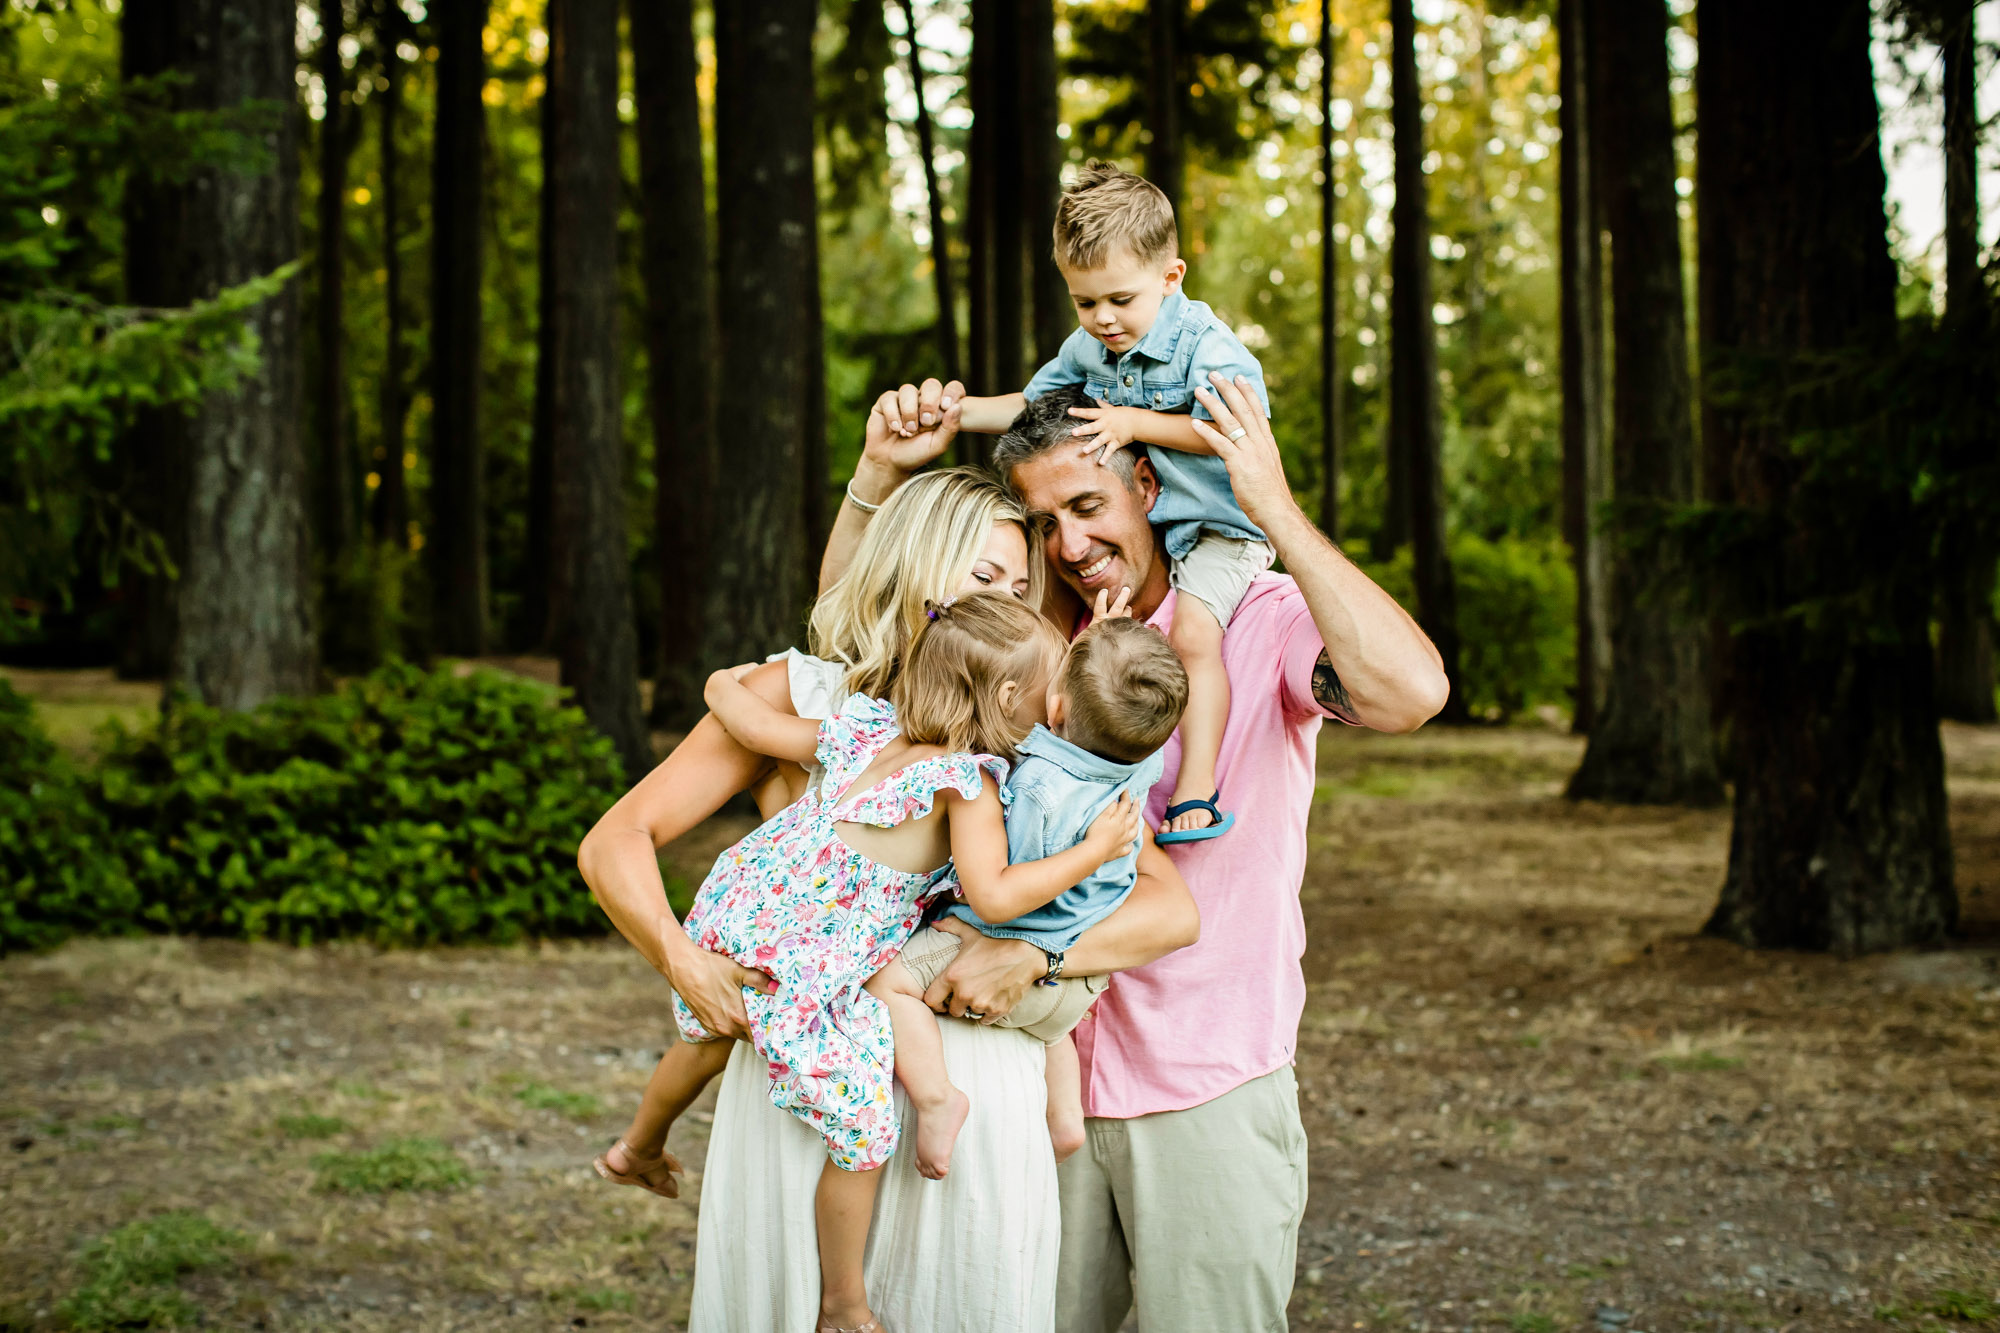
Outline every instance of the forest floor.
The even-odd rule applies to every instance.
[[[1391,739],[1328,728],[1323,741],[1305,898],[1310,992],[1298,1059],[1313,1175],[1291,1323],[1300,1330],[1953,1330],[2000,1325],[2000,731],[1946,731],[1965,941],[1950,950],[1853,960],[1741,950],[1697,936],[1722,876],[1728,813],[1574,806],[1557,795],[1581,748],[1554,730],[1437,730]],[[150,939],[83,943],[0,965],[0,1330],[175,1313],[224,1330],[673,1329],[686,1317],[706,1114],[675,1131],[695,1187],[674,1203],[597,1182],[588,1161],[620,1128],[669,1029],[663,984],[617,942],[399,952]],[[744,822],[716,821],[674,854],[691,877]]]

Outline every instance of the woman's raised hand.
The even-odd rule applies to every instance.
[[[1141,835],[1142,825],[1139,808],[1129,792],[1121,792],[1116,800],[1107,806],[1092,823],[1085,839],[1087,847],[1098,856],[1100,863],[1116,860],[1133,850]]]
[[[932,377],[919,385],[907,384],[879,396],[869,415],[862,460],[906,476],[941,457],[958,432],[960,410],[966,391],[957,379],[945,384]]]

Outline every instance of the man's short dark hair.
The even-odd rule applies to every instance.
[[[1090,408],[1098,405],[1080,385],[1048,390],[1027,405],[995,444],[991,467],[1011,489],[1013,469],[1072,439],[1076,428],[1086,420],[1068,414],[1072,407]],[[1131,448],[1115,452],[1109,463],[1129,491],[1136,488],[1134,466],[1137,457]]]

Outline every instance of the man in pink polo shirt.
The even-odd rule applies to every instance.
[[[1200,942],[1117,977],[1076,1035],[1083,1063],[1088,1144],[1060,1168],[1063,1225],[1057,1324],[1062,1333],[1114,1333],[1135,1305],[1143,1333],[1283,1330],[1307,1185],[1306,1148],[1292,1066],[1304,997],[1302,887],[1318,728],[1326,717],[1395,733],[1413,730],[1443,707],[1448,689],[1435,648],[1408,615],[1334,547],[1300,511],[1285,480],[1277,447],[1254,392],[1221,381],[1200,399],[1215,420],[1196,429],[1227,466],[1238,502],[1273,545],[1288,575],[1259,575],[1230,622],[1222,647],[1233,698],[1218,764],[1219,785],[1238,822],[1227,835],[1169,849],[1202,911]],[[1129,450],[1100,467],[1071,436],[1070,399],[1054,393],[1032,403],[995,447],[994,463],[1042,527],[1050,568],[1089,605],[1099,591],[1133,590],[1134,613],[1165,630],[1176,603],[1161,536],[1146,518],[1160,492],[1150,462]],[[1021,941],[979,941],[941,983],[950,1012],[998,1013],[1048,962]],[[959,389],[958,385],[901,391],[904,414],[947,412]],[[1179,768],[1179,738],[1172,740],[1147,815],[1157,825]]]

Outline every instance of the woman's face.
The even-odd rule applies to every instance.
[[[1009,592],[1018,599],[1025,599],[1029,589],[1029,550],[1025,533],[1019,524],[1011,520],[999,520],[992,525],[986,543],[973,564],[961,592],[995,589]]]

